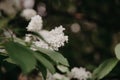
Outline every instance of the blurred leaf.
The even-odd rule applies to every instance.
[[[57,67],[60,71],[64,73],[69,71],[68,67],[62,65],[58,65]]]
[[[3,53],[0,52],[0,62],[4,60],[3,59],[7,58],[8,57],[7,54]]]
[[[50,62],[44,57],[39,53],[36,52],[34,55],[39,62],[48,69],[51,73],[55,73],[55,69],[51,62]]]
[[[62,55],[60,55],[62,54],[51,50],[40,48],[38,48],[39,51],[46,54],[48,56],[55,62],[58,64],[61,64],[65,66],[69,66],[69,64],[66,58]]]
[[[71,4],[71,0],[52,0],[54,1],[48,0],[49,5],[51,5],[53,9],[54,8],[56,10],[63,11],[61,12],[66,12],[67,7],[68,9],[69,4]]]
[[[2,62],[2,67],[4,67],[6,73],[6,70],[8,72],[14,69],[15,69],[16,65],[8,62],[7,61],[3,61],[5,62]]]
[[[14,36],[14,41],[19,43],[23,45],[26,45],[25,41],[19,38],[15,37]]]
[[[3,60],[13,64],[17,64],[10,58],[7,58]]]
[[[42,64],[38,62],[38,68],[42,74],[42,75],[44,79],[45,80],[46,80],[47,74],[47,69],[42,65],[40,65]]]
[[[103,78],[112,71],[113,68],[117,65],[118,61],[116,58],[111,58],[113,59],[109,59],[103,62],[99,67],[95,69],[93,73],[93,77],[96,79],[97,77],[98,80]]]
[[[15,63],[19,65],[22,69],[23,73],[27,73],[31,71],[31,70],[35,68],[36,62],[36,61],[33,55],[35,53],[33,51],[26,47],[18,43],[14,42],[9,42],[5,44],[5,48],[9,55],[11,59],[14,59],[12,60],[16,62]]]
[[[3,18],[5,19],[0,19],[0,29],[4,27],[5,27],[5,24],[6,26],[9,20],[8,18]]]
[[[53,2],[52,0],[52,4],[53,8],[55,5],[58,9],[61,5],[61,1],[59,0],[54,0]],[[49,1],[50,1],[51,0],[49,0]]]
[[[117,59],[119,59],[120,61],[120,44],[117,44],[115,48],[115,52]]]

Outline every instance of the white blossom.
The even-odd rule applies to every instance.
[[[47,79],[45,80],[70,80],[70,78],[62,74],[58,73],[53,74],[53,75],[48,71],[47,75]]]
[[[39,33],[43,38],[45,40],[43,40],[38,37],[37,36],[35,40],[34,36],[35,37],[34,35],[33,39],[34,37],[33,42],[32,40],[33,46],[32,44],[31,49],[36,50],[36,49],[34,48],[39,47],[52,50],[58,50],[60,46],[61,47],[64,46],[65,41],[66,42],[68,42],[68,36],[65,36],[63,30],[65,30],[65,27],[64,29],[61,25],[60,27],[56,27],[56,28],[51,30],[51,31],[44,30],[40,30]],[[25,41],[27,42],[31,41],[31,35],[26,35]]]
[[[37,50],[36,47],[38,47],[39,49],[39,47],[52,50],[54,49],[47,43],[45,42],[47,41],[45,41],[40,38],[36,36],[36,37],[32,35],[33,39],[34,38],[32,43],[33,45],[31,47],[32,50]],[[46,36],[46,38],[49,37],[48,33],[49,35],[49,31],[45,30],[41,30],[40,32],[42,37]],[[28,36],[28,39],[30,39],[30,36]],[[27,36],[26,37],[27,39]]]
[[[2,53],[6,53],[6,50],[4,49],[0,49],[1,54]]]
[[[53,76],[54,79],[57,80],[70,80],[70,78],[65,76],[66,75],[58,74],[60,73],[55,73]]]
[[[32,44],[31,49],[36,50],[37,50],[36,47],[38,47],[39,49],[39,47],[47,49],[53,50],[49,45],[42,40],[38,41],[33,41],[33,46]]]
[[[64,74],[57,73],[53,74],[53,75],[49,72],[48,71],[47,78],[46,80],[71,80],[73,78],[79,80],[87,80],[91,78],[92,76],[91,77],[92,74],[88,71],[86,71],[86,69],[82,67],[79,68],[75,67],[70,71],[72,72]]]
[[[75,78],[79,80],[86,80],[90,78],[91,78],[91,74],[88,70],[87,72],[86,69],[81,67],[79,68],[76,67],[72,69],[70,75],[71,78]]]
[[[43,3],[39,3],[37,6],[37,11],[40,16],[46,16],[47,12],[46,11],[46,5]]]
[[[23,7],[26,8],[33,8],[35,3],[35,0],[23,0]]]
[[[38,15],[37,15],[33,17],[32,18],[27,28],[28,31],[31,31],[36,32],[42,36],[43,38],[44,39],[40,39],[40,38],[36,36],[36,37],[32,35],[34,39],[33,38],[31,49],[36,50],[36,49],[34,48],[39,47],[52,50],[58,50],[60,46],[61,47],[64,46],[65,41],[66,42],[68,42],[68,36],[65,36],[64,32],[62,32],[66,29],[61,26],[57,27],[56,27],[50,31],[44,30],[42,30],[42,18]],[[25,41],[27,42],[31,41],[31,39],[30,35],[26,35]]]
[[[25,42],[31,42],[32,38],[32,35],[30,34],[26,34],[25,38]]]
[[[64,76],[58,73],[55,73],[53,76],[53,78],[60,80],[64,77]]]
[[[79,24],[77,23],[73,23],[70,27],[72,32],[77,33],[81,30],[81,28]]]
[[[24,9],[22,12],[21,16],[25,18],[26,20],[30,20],[31,18],[37,14],[37,12],[33,9]]]
[[[46,30],[42,30],[38,32],[40,33],[39,34],[44,38],[49,38],[50,36],[49,32],[51,31]]]
[[[42,25],[43,22],[42,19],[39,15],[35,15],[37,16],[32,17],[30,22],[27,28],[28,31],[32,31],[37,32],[41,30],[42,28],[43,23]]]
[[[38,32],[43,36],[43,38],[51,45],[49,46],[53,48],[53,50],[58,50],[58,48],[64,46],[64,42],[68,42],[68,36],[65,36],[63,31],[66,29],[61,26],[58,26],[60,27],[55,27],[57,28],[53,29],[49,32],[44,32],[46,31],[42,32]]]

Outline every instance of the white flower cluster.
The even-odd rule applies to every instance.
[[[0,53],[6,53],[6,50],[4,49],[0,49]]]
[[[33,9],[24,9],[21,14],[21,16],[25,18],[26,20],[30,20],[31,18],[32,17],[36,15],[38,13]]]
[[[86,80],[91,79],[92,75],[89,71],[86,71],[86,69],[82,67],[79,68],[75,67],[71,70],[72,71],[64,75],[62,74],[56,73],[53,75],[49,73],[47,76],[47,80],[69,80],[73,79],[82,80]]]
[[[20,0],[22,2],[20,2],[22,9],[23,7],[23,10],[21,14],[21,17],[25,18],[26,20],[30,20],[33,16],[37,15],[36,9],[35,11],[33,8],[35,4],[35,0]],[[19,0],[15,0],[15,1],[19,1]]]
[[[46,80],[70,80],[70,78],[64,75],[57,73],[53,74],[53,75],[49,72],[47,72],[47,76]]]
[[[23,7],[23,8],[28,9],[32,9],[34,7],[35,1],[36,0],[22,0],[23,4],[22,3]]]
[[[68,36],[65,36],[63,32],[63,31],[66,29],[61,26],[57,27],[56,28],[51,30],[52,31],[42,30],[42,22],[43,22],[41,17],[38,15],[37,15],[33,17],[32,18],[27,28],[28,31],[31,31],[36,32],[41,35],[44,39],[44,40],[41,39],[32,35],[28,34],[26,36],[25,41],[28,42],[32,41],[33,46],[32,44],[31,49],[36,50],[35,47],[39,47],[48,49],[53,50],[58,50],[59,47],[64,46],[64,42],[68,42]]]
[[[29,31],[39,32],[42,28],[42,23],[43,23],[42,19],[39,15],[35,15],[37,16],[32,17],[30,22],[27,28],[28,32]]]
[[[54,79],[57,80],[69,80],[71,79],[61,74],[57,73],[56,72],[53,76]]]
[[[70,75],[70,77],[80,80],[86,80],[90,78],[91,78],[92,75],[91,74],[88,70],[87,72],[86,69],[82,67],[78,68],[76,67],[72,69]]]
[[[65,36],[63,32],[63,31],[66,29],[61,26],[58,27],[55,27],[57,28],[50,30],[52,31],[41,31],[40,33],[43,37],[48,43],[50,46],[49,48],[54,50],[58,50],[59,47],[64,46],[64,42],[67,42],[68,40],[68,36]]]

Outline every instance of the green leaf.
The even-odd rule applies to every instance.
[[[14,62],[11,58],[7,58],[3,60],[13,64],[16,64],[15,61]]]
[[[0,63],[9,56],[6,55],[8,54],[2,53],[0,52]]]
[[[57,67],[61,72],[66,73],[64,72],[69,72],[69,71],[68,67],[62,65],[58,65]]]
[[[5,19],[0,19],[0,28],[1,30],[4,26],[5,28],[5,25],[8,23],[9,19],[7,18],[3,18]]]
[[[36,64],[36,60],[34,56],[33,57],[34,52],[28,48],[18,43],[14,42],[9,42],[5,44],[5,48],[8,53],[8,54],[12,60],[22,68],[23,73],[28,73],[29,72],[33,69],[34,69]]]
[[[36,52],[34,55],[39,62],[48,69],[51,73],[55,73],[55,69],[51,62],[49,61],[39,53]]]
[[[8,56],[8,54],[6,53],[0,52],[0,56],[4,58],[4,57],[7,58]],[[1,58],[0,57],[0,59],[1,59]]]
[[[25,41],[19,38],[15,37],[14,38],[14,42],[17,42],[23,45],[26,45]]]
[[[38,63],[38,68],[42,74],[42,75],[44,79],[45,80],[46,80],[47,75],[47,71],[46,67],[44,67],[39,61]]]
[[[8,72],[13,70],[14,68],[15,70],[16,65],[5,61],[3,63],[2,61],[2,66],[5,70],[5,72]],[[4,73],[4,70],[3,71]]]
[[[66,58],[62,55],[61,54],[61,53],[50,50],[42,48],[38,48],[39,51],[46,54],[48,56],[55,62],[58,64],[61,64],[65,66],[69,66],[69,64]]]
[[[117,59],[119,59],[120,61],[120,44],[117,44],[115,48],[115,52]]]
[[[113,59],[109,59],[103,62],[99,67],[95,69],[93,73],[93,77],[96,79],[97,77],[98,80],[103,78],[112,71],[113,68],[117,65],[118,61],[116,58],[111,58]]]

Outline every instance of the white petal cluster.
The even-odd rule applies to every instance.
[[[50,47],[49,47],[47,43],[46,43],[42,40],[38,41],[34,41],[32,46],[31,49],[36,50],[37,50],[36,47],[38,47],[39,49],[39,47],[47,49],[54,50]]]
[[[45,31],[40,32],[40,33],[43,37],[49,44],[52,49],[54,50],[58,50],[59,47],[64,46],[64,42],[68,42],[68,36],[65,36],[63,31],[66,29],[61,26],[58,26],[60,27],[55,27],[57,28],[53,29],[50,31],[49,32]]]
[[[26,35],[25,40],[27,42],[31,42],[32,40],[32,44],[31,49],[36,50],[36,49],[34,48],[39,47],[52,50],[58,50],[60,46],[61,47],[64,46],[65,41],[66,42],[68,42],[68,36],[65,36],[64,32],[62,32],[66,29],[61,26],[57,27],[56,27],[50,31],[44,30],[42,30],[42,18],[38,15],[33,17],[32,18],[27,28],[28,31],[31,31],[36,32],[42,36],[43,38],[44,39],[40,39],[40,38],[36,36],[36,37],[32,35],[28,34]]]
[[[43,22],[42,19],[39,15],[35,15],[37,16],[32,17],[30,22],[27,28],[28,31],[39,32],[42,28],[43,23],[42,25]]]
[[[33,41],[33,43],[35,46],[47,49],[54,50],[58,50],[60,46],[61,47],[64,46],[65,41],[66,42],[68,42],[68,36],[65,36],[63,32],[63,30],[65,30],[65,28],[64,28],[62,26],[58,27],[55,27],[57,28],[50,30],[52,31],[42,30],[38,33],[43,37],[45,41],[41,40],[43,39],[36,40],[38,41]]]
[[[37,39],[34,39],[33,44],[31,48],[34,50],[37,50],[34,48],[38,47],[39,49],[39,47],[47,49],[53,50],[51,46],[47,43],[45,41],[44,42],[45,38],[49,38],[49,34],[48,36],[49,32],[50,31],[45,30],[41,30],[39,33],[44,39],[44,40],[41,39],[37,37]]]
[[[87,80],[92,78],[92,74],[88,71],[86,71],[86,69],[82,67],[79,68],[75,67],[68,73],[64,74],[56,73],[52,75],[50,72],[48,72],[47,77],[47,79],[45,80],[70,80],[74,79],[79,80]]]
[[[1,54],[2,53],[6,53],[6,50],[4,49],[0,49]]]
[[[25,41],[26,42],[31,42],[32,40],[32,35],[30,34],[26,34]]]
[[[33,9],[24,9],[21,14],[21,16],[25,18],[26,20],[30,20],[31,18],[37,14],[37,12]]]
[[[50,31],[51,37],[49,41],[47,42],[50,43],[52,46],[53,44],[54,49],[55,48],[59,47],[64,46],[64,42],[67,42],[68,40],[68,36],[65,36],[63,32],[63,31],[66,29],[61,26],[60,26],[58,27],[57,27],[54,29]]]
[[[70,80],[70,78],[69,78],[64,75],[57,73],[56,72],[53,76],[54,79],[57,80]]]
[[[55,79],[61,80],[64,76],[58,73],[55,73],[53,76],[54,80]]]
[[[70,78],[64,75],[57,73],[56,73],[52,75],[49,71],[47,74],[47,79],[45,80],[70,80]]]
[[[86,80],[90,78],[91,78],[91,74],[88,70],[87,72],[86,69],[81,67],[79,68],[76,67],[72,69],[70,75],[70,77],[75,78],[79,80]]]
[[[35,0],[22,0],[23,2],[23,4],[22,4],[24,8],[33,8],[35,3]]]

